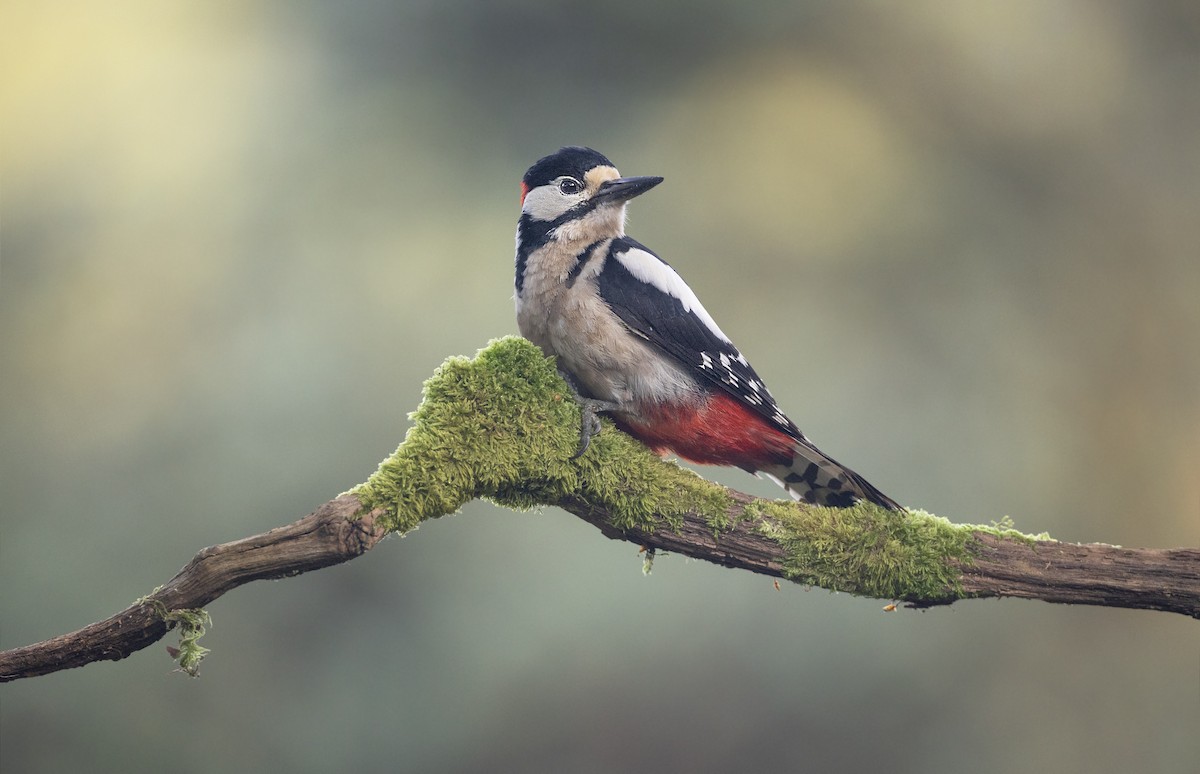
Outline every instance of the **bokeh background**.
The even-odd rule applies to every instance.
[[[811,438],[899,500],[965,522],[1013,517],[1018,527],[1067,539],[1158,546],[1200,545],[1200,4],[1099,2],[883,3],[383,0],[4,4],[0,23],[2,158],[0,313],[0,646],[23,646],[109,615],[170,577],[200,548],[289,522],[366,477],[402,437],[423,381],[442,360],[515,330],[510,293],[518,179],[532,160],[569,142],[596,146],[629,174],[663,174],[668,182],[633,205],[630,230],[679,268]],[[1200,629],[1184,617],[1015,601],[967,603],[931,612],[881,612],[882,602],[804,589],[669,556],[644,578],[635,546],[613,542],[563,512],[517,513],[475,503],[349,564],[285,581],[244,586],[211,606],[210,656],[196,681],[174,673],[163,643],[128,659],[0,687],[0,759],[6,772],[281,771],[551,772],[792,770],[1194,772],[1200,724]],[[704,473],[760,495],[779,491],[734,470]]]

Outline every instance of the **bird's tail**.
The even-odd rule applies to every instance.
[[[795,500],[831,507],[848,507],[861,500],[865,500],[891,510],[904,510],[902,506],[880,491],[861,476],[825,454],[803,439],[793,446],[794,456],[791,463],[764,466],[756,472],[773,480],[785,489]]]

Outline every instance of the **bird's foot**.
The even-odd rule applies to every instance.
[[[589,447],[592,437],[599,434],[601,426],[598,414],[602,412],[611,411],[619,408],[619,403],[586,397],[581,394],[575,378],[570,372],[559,369],[559,373],[570,389],[574,398],[581,407],[581,430],[579,446],[577,450],[570,459],[579,459]]]
[[[581,430],[579,446],[577,450],[572,456],[572,460],[580,458],[589,447],[592,437],[599,434],[601,425],[598,413],[618,409],[618,404],[614,402],[582,397],[577,392],[575,396],[581,407]]]

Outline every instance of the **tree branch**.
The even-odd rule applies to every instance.
[[[370,511],[357,518],[362,505],[354,495],[341,495],[297,522],[251,537],[203,549],[169,582],[114,616],[70,633],[37,644],[0,652],[0,682],[46,674],[102,660],[119,660],[158,641],[177,624],[170,612],[199,610],[229,591],[251,581],[288,577],[353,559],[373,547],[386,533],[374,528],[379,514]]]
[[[1174,612],[1200,619],[1200,549],[1132,549],[1100,544],[1075,544],[1049,540],[1026,540],[980,531],[974,532],[968,547],[971,557],[952,561],[961,578],[961,596],[931,597],[898,596],[914,608],[948,604],[958,599],[1013,597],[1068,604],[1080,604]],[[687,518],[679,531],[618,530],[609,525],[605,511],[583,503],[565,502],[560,506],[595,526],[609,538],[629,541],[657,550],[677,553],[729,567],[786,579],[787,552],[778,544],[755,533],[744,524],[716,538],[699,519]],[[756,500],[749,495],[730,492],[743,506]]]
[[[550,364],[526,341],[508,338],[494,343],[472,360],[452,359],[426,384],[426,395],[404,442],[366,483],[285,527],[202,550],[166,584],[112,617],[61,637],[0,653],[0,683],[50,673],[102,660],[119,660],[161,639],[172,627],[188,630],[180,667],[193,673],[204,651],[193,643],[202,630],[197,611],[232,589],[254,580],[283,578],[347,561],[369,550],[390,532],[406,532],[424,520],[451,513],[478,496],[512,507],[557,505],[594,525],[607,537],[805,584],[928,607],[967,598],[1018,597],[1054,602],[1169,611],[1200,618],[1200,549],[1129,549],[1100,544],[1069,544],[992,527],[957,525],[915,510],[901,515],[866,504],[849,509],[829,509],[759,499],[714,485],[677,466],[662,461],[609,425],[582,460],[571,460],[580,415]]]

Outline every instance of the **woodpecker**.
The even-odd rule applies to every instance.
[[[733,466],[774,480],[799,501],[844,508],[862,499],[896,511],[902,506],[812,444],[781,409],[751,365],[720,328],[679,274],[654,252],[625,234],[626,203],[663,182],[662,176],[622,177],[609,159],[591,148],[570,146],[537,160],[526,172],[521,183],[521,212],[516,233],[515,312],[521,334],[552,356],[584,409],[579,456],[599,429],[597,412],[607,412],[618,427],[661,454],[671,452],[694,463]]]

